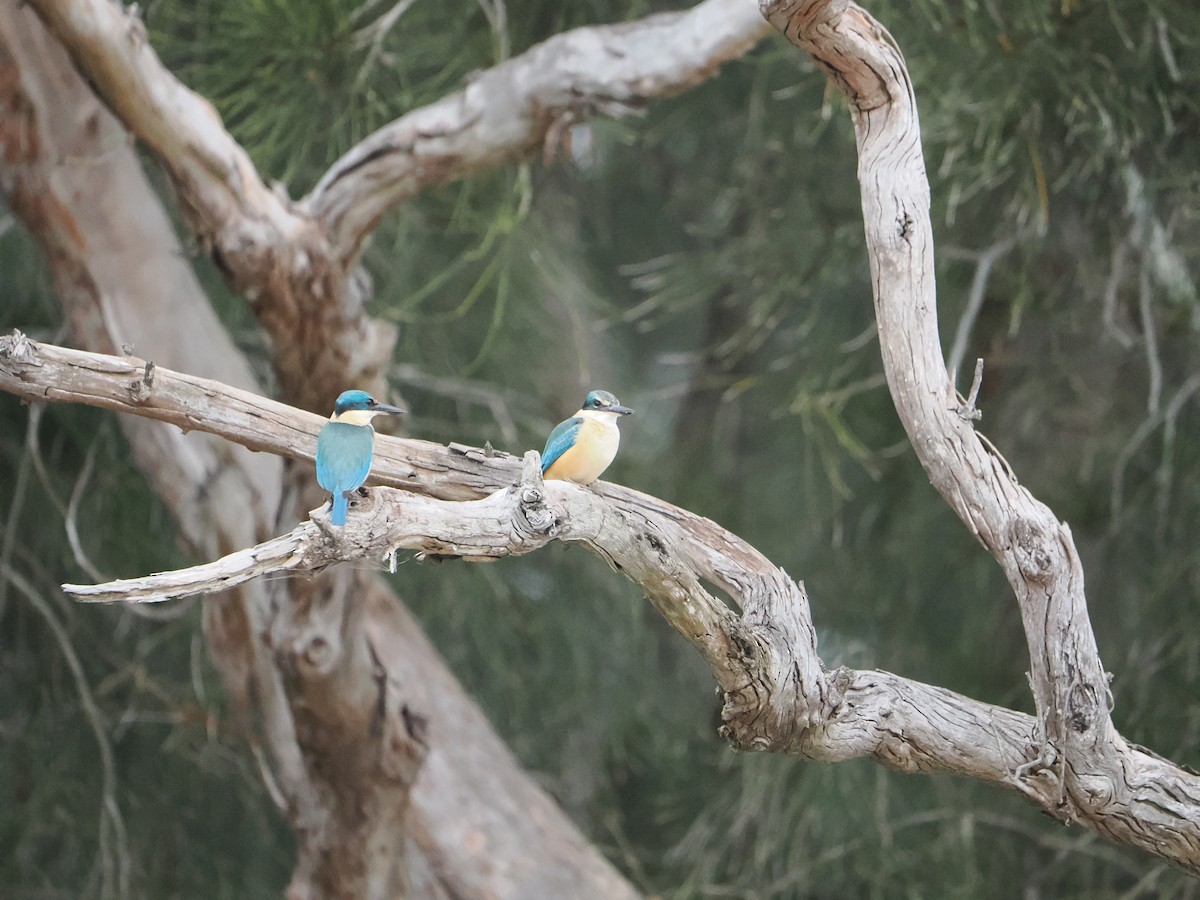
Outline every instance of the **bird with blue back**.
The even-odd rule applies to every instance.
[[[550,480],[564,480],[583,485],[591,484],[607,469],[617,454],[620,438],[617,422],[621,417],[633,413],[632,409],[622,406],[613,394],[602,390],[594,390],[588,394],[581,409],[571,417],[558,424],[551,432],[542,453],[542,470],[544,478]]]
[[[405,413],[405,409],[378,402],[363,390],[347,390],[337,398],[331,419],[319,432],[316,454],[316,467],[318,484],[333,495],[332,511],[330,517],[331,525],[343,526],[347,517],[349,494],[364,484],[371,468],[375,434],[372,422],[375,416]]]

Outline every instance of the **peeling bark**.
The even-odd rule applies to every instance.
[[[822,671],[804,587],[715,523],[613,484],[564,489],[472,519],[466,502],[517,483],[517,460],[411,442],[381,440],[379,478],[407,492],[399,511],[390,493],[375,489],[355,520],[371,530],[364,550],[410,543],[451,555],[468,546],[501,554],[529,548],[548,533],[582,542],[639,584],[666,619],[704,655],[725,693],[725,733],[736,746],[829,761],[868,756],[897,770],[957,772],[1017,790],[1047,812],[1200,873],[1200,777],[1119,737],[1108,714],[1107,683],[1087,616],[1082,572],[1068,528],[1017,483],[1006,463],[974,433],[972,410],[958,397],[945,369],[937,333],[928,191],[912,87],[894,40],[865,11],[845,0],[763,1],[767,20],[815,58],[848,97],[858,137],[864,213],[885,371],[901,419],[930,480],[1001,564],[1017,595],[1030,649],[1036,719],[882,672]],[[350,270],[362,240],[385,211],[430,184],[527,153],[574,116],[643,103],[646,92],[681,89],[757,41],[760,23],[725,30],[708,13],[733,7],[732,0],[708,0],[690,13],[574,35],[564,58],[605,64],[572,82],[584,96],[552,99],[547,114],[522,104],[544,101],[534,69],[549,66],[545,45],[508,64],[510,80],[526,89],[511,108],[520,125],[510,131],[475,115],[499,82],[488,82],[394,122],[336,165],[301,205],[266,189],[214,113],[160,67],[135,17],[105,0],[30,0],[108,102],[170,171],[196,233],[235,286],[245,291],[277,349],[274,363],[287,397],[308,408],[325,408],[332,386],[368,377],[387,361],[391,337],[366,318]],[[517,770],[440,666],[374,577],[348,572],[295,589],[272,620],[260,598],[215,621],[247,656],[228,665],[247,676],[259,665],[278,702],[271,715],[296,738],[277,747],[280,768],[302,777],[302,761],[333,796],[311,797],[292,811],[303,853],[292,896],[328,888],[320,863],[360,839],[371,871],[398,879],[384,834],[392,808],[339,785],[328,762],[351,750],[372,774],[410,780],[424,750],[423,728],[394,691],[432,684],[466,709],[431,723],[431,730],[469,722],[469,742],[515,779],[493,796],[454,741],[433,741],[412,794],[412,838],[425,865],[407,873],[417,891],[450,896],[492,891],[501,880],[513,896],[625,896],[630,889],[571,832],[551,862],[530,861],[519,834],[531,827],[539,851],[556,810]],[[0,35],[6,106],[30,117],[0,132],[5,158],[4,188],[41,238],[65,303],[112,349],[113,278],[87,240],[105,226],[84,227],[79,201],[45,176],[43,158],[55,141],[21,77],[39,66]],[[198,385],[143,362],[109,357],[94,369],[50,366],[58,348],[0,341],[0,384],[24,396],[92,402],[201,428],[237,441],[248,408],[269,409],[269,401],[233,395],[220,384]],[[651,34],[697,50],[668,72],[639,52],[632,65],[610,67],[611,41],[638,43]],[[315,434],[292,409],[273,425],[249,441],[290,455],[307,455]],[[325,723],[347,699],[354,702],[354,726],[382,743],[329,742]],[[206,473],[165,469],[160,490],[179,507]],[[704,580],[729,593],[743,608],[735,615],[707,593]],[[218,534],[221,552],[248,545],[231,526]],[[355,559],[358,545],[333,540],[332,559]],[[355,369],[348,351],[366,341],[377,350]],[[521,531],[517,517],[535,514],[551,531]],[[456,827],[440,806],[466,792]],[[490,880],[478,872],[498,856],[509,867]],[[207,453],[228,471],[227,451],[211,441]],[[188,398],[209,397],[200,407],[167,395],[168,386]],[[250,640],[269,633],[271,657]],[[182,518],[202,538],[212,525]],[[267,515],[239,525],[263,532]],[[88,126],[68,136],[88,146]],[[90,203],[96,185],[76,188]],[[403,518],[410,506],[427,519]]]
[[[484,73],[463,90],[406,115],[367,138],[332,166],[306,200],[293,203],[280,188],[269,189],[209,102],[180,83],[157,59],[136,9],[104,0],[29,0],[31,5],[130,132],[155,154],[172,179],[193,233],[236,291],[244,294],[272,342],[272,360],[285,400],[308,410],[327,410],[343,384],[353,384],[381,395],[396,336],[394,325],[367,315],[368,287],[355,271],[360,248],[385,213],[429,187],[523,158],[572,124],[599,114],[617,114],[643,106],[656,97],[682,91],[713,75],[722,62],[744,55],[770,30],[746,0],[706,0],[691,10],[613,26],[588,27],[561,34]]]
[[[1141,847],[1194,872],[1200,872],[1200,778],[1158,757],[1132,748],[1117,732],[1110,718],[1108,678],[1101,663],[1086,606],[1083,572],[1069,528],[1019,483],[1007,463],[974,431],[975,411],[958,395],[946,369],[938,332],[928,183],[924,167],[915,97],[899,47],[882,26],[849,0],[761,0],[764,16],[799,48],[811,54],[848,98],[857,138],[862,203],[884,369],[896,408],[914,449],[935,488],[1000,564],[1016,595],[1030,652],[1031,681],[1038,711],[1040,756],[1020,767],[1023,781],[1040,781],[1041,796],[1054,799],[1047,811],[1065,821],[1077,821],[1119,842]]]
[[[806,591],[748,544],[711,521],[637,491],[600,481],[587,489],[561,482],[542,483],[537,453],[527,453],[523,468],[514,457],[380,436],[374,482],[395,487],[373,487],[357,499],[345,528],[330,528],[323,507],[286,535],[203,566],[97,586],[65,586],[83,600],[148,602],[278,571],[317,571],[341,561],[386,561],[400,549],[426,556],[481,561],[534,552],[553,540],[582,544],[639,587],[662,616],[705,657],[724,696],[722,733],[740,750],[770,750],[830,763],[864,756],[902,772],[943,772],[964,775],[1015,790],[1050,814],[1061,813],[1064,795],[1060,781],[1047,778],[1043,723],[1037,718],[882,671],[821,670]],[[162,395],[143,405],[113,399],[145,363],[107,358],[30,342],[20,334],[0,338],[0,388],[24,396],[87,402],[204,428],[230,439],[287,453],[285,436],[312,430],[292,443],[311,455],[319,420],[261,398],[252,405],[269,413],[258,421],[278,423],[267,442],[243,410],[247,395],[208,382],[210,416],[196,416],[184,387],[196,380],[160,370]],[[1200,837],[1200,778],[1140,747],[1120,742],[1125,793],[1107,796],[1104,815],[1076,819],[1115,841],[1137,845],[1200,875],[1200,857],[1177,851]],[[743,611],[735,614],[705,588],[705,580],[729,594]],[[1134,821],[1141,839],[1130,840],[1131,830],[1113,825]],[[1086,701],[1070,709],[1070,715],[1087,715]]]
[[[210,654],[238,711],[249,720],[243,732],[260,737],[283,808],[298,837],[298,858],[289,896],[396,896],[408,886],[415,897],[634,896],[633,890],[519,767],[412,620],[378,578],[365,573],[349,582],[310,579],[302,585],[254,583],[209,598],[203,623]],[[149,408],[174,365],[258,390],[250,368],[213,313],[138,162],[126,132],[99,103],[30,11],[1,0],[0,19],[0,189],[40,243],[77,340],[114,354],[131,344],[160,366],[142,362],[119,386],[120,397]],[[286,507],[281,461],[199,433],[188,433],[139,417],[121,417],[138,465],[175,515],[194,553],[210,556],[248,545],[273,533],[279,508]],[[113,374],[126,369],[130,357],[112,356],[101,366]],[[338,592],[324,605],[314,602],[327,587]]]

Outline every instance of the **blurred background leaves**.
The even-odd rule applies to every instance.
[[[374,313],[402,327],[392,379],[407,400],[414,435],[524,451],[596,386],[636,408],[611,477],[719,520],[807,583],[827,665],[879,667],[1030,712],[1026,653],[1015,604],[998,569],[933,492],[906,444],[881,377],[858,200],[853,135],[843,101],[793,48],[774,36],[716,79],[633,118],[578,126],[552,165],[536,160],[428,192],[384,220],[363,259],[375,282]],[[933,201],[944,347],[968,316],[959,386],[965,393],[975,357],[985,357],[981,425],[1029,488],[1071,525],[1085,563],[1089,602],[1123,734],[1185,764],[1200,766],[1200,637],[1193,613],[1200,590],[1200,432],[1197,283],[1200,225],[1200,8],[1190,1],[922,2],[871,5],[907,54],[917,92]],[[1015,797],[961,779],[900,777],[861,761],[832,767],[731,753],[714,734],[719,710],[706,669],[627,584],[585,553],[557,548],[488,568],[402,564],[394,584],[519,756],[608,855],[643,889],[667,897],[1187,897],[1196,886],[1159,863],[1044,819]],[[261,784],[253,754],[204,655],[194,603],[153,618],[67,604],[56,583],[141,573],[188,563],[108,414],[58,405],[34,412],[0,396],[0,881],[18,896],[93,896],[106,883],[130,897],[279,895],[291,866],[290,838]],[[382,123],[460,87],[469,76],[569,26],[627,20],[667,7],[649,3],[531,4],[260,0],[153,1],[144,10],[153,43],[173,71],[212,100],[263,171],[299,197],[337,156]],[[49,340],[63,337],[61,316],[29,236],[0,208],[1,324]],[[250,354],[263,345],[242,302],[206,276],[215,303]]]

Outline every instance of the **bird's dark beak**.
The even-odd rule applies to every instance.
[[[377,403],[371,407],[371,412],[383,414],[403,414],[407,412],[405,409],[395,406],[383,403]]]
[[[617,413],[621,415],[626,415],[633,414],[634,410],[630,408],[618,405],[610,406],[607,411]]]

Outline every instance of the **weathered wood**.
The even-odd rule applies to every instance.
[[[536,501],[498,509],[466,505],[519,482],[517,460],[381,438],[377,478],[404,491],[423,520],[386,519],[391,494],[372,490],[355,524],[379,530],[388,548],[409,544],[440,554],[516,552],[552,535],[582,542],[639,584],[662,614],[705,655],[725,693],[725,732],[734,744],[832,761],[866,755],[901,771],[954,771],[1017,790],[1046,811],[1200,873],[1200,778],[1120,738],[1108,716],[1107,683],[1087,617],[1082,573],[1068,529],[1021,486],[975,433],[945,370],[937,331],[928,200],[915,103],[902,57],[888,33],[855,4],[833,0],[763,2],[768,20],[819,62],[848,96],[858,136],[863,204],[885,370],[901,419],[933,484],[1001,563],[1017,595],[1030,648],[1037,719],[884,673],[821,670],[805,590],[746,544],[703,518],[618,486],[555,489]],[[156,368],[152,379],[144,361],[109,357],[88,372],[88,361],[59,357],[61,348],[24,344],[14,337],[0,342],[0,383],[30,399],[74,399],[206,430],[257,448],[310,458],[316,430],[299,412]],[[318,228],[291,235],[268,234],[267,244],[287,242],[277,269],[255,268],[256,235],[240,220],[230,233],[248,236],[251,245],[231,247],[235,282],[254,291],[260,316],[277,340],[286,339],[297,299],[336,311],[352,324],[332,333],[353,339],[359,321],[335,245]],[[135,22],[101,1],[32,0],[117,110],[129,80],[170,78],[147,65]],[[380,149],[381,169],[345,160],[324,185],[326,214],[337,219],[334,185],[352,197],[384,184],[392,203],[423,187],[403,166],[420,156],[404,144]],[[274,627],[316,706],[330,710],[347,685],[322,679],[324,659],[301,617]],[[313,374],[349,365],[332,351],[305,370],[302,345],[277,369],[289,373],[288,395],[312,401]],[[210,174],[201,160],[180,173],[166,141],[156,147],[186,198],[202,197]],[[304,524],[302,548],[319,546],[334,559],[360,558],[356,545]],[[238,203],[194,206],[197,231],[222,247],[220,213]],[[367,210],[359,223],[344,217],[342,249],[376,222],[378,210]],[[721,609],[700,583],[708,580],[741,603],[741,616]],[[161,122],[143,123],[136,104],[123,112],[139,135],[161,133]],[[297,568],[308,551],[284,554],[285,544],[272,547],[273,559]],[[540,502],[551,531],[522,530]],[[106,18],[97,32],[84,27],[91,14]],[[430,147],[435,157],[449,133],[437,132]],[[321,729],[310,727],[300,746],[310,748]],[[288,217],[312,214],[280,200]],[[252,187],[245,196],[260,202],[264,193]],[[482,520],[462,513],[487,508]],[[236,178],[217,192],[237,191]]]
[[[711,521],[622,486],[599,482],[587,488],[560,482],[541,483],[536,453],[528,453],[523,469],[516,458],[393,438],[380,443],[390,474],[379,480],[398,489],[374,487],[358,500],[343,530],[325,525],[323,508],[289,535],[193,569],[79,590],[101,599],[147,599],[207,587],[222,578],[254,577],[274,565],[292,571],[324,568],[337,561],[372,560],[381,567],[397,548],[432,556],[482,560],[533,552],[552,540],[581,543],[639,586],[668,622],[704,656],[725,696],[723,733],[740,749],[765,749],[828,762],[867,756],[898,771],[959,773],[1017,791],[1048,812],[1061,812],[1062,796],[1058,782],[1044,776],[1045,744],[1039,719],[881,671],[820,670],[806,594],[801,586],[744,542]],[[309,437],[289,444],[309,447],[321,420],[229,390],[230,409],[204,418],[156,400],[134,405],[113,397],[114,391],[146,367],[142,360],[92,359],[92,355],[34,343],[20,335],[0,337],[0,388],[30,397],[55,397],[49,379],[68,379],[71,397],[170,420],[183,420],[235,440],[262,446],[262,435],[242,433],[257,421],[244,410],[268,407],[279,434],[298,434],[311,421]],[[1145,749],[1123,744],[1125,768],[1137,790],[1126,813],[1142,817],[1151,803],[1184,802],[1195,778]],[[716,584],[743,608],[739,617],[703,588],[702,579]],[[166,394],[177,395],[187,378],[156,368]],[[1082,818],[1078,821],[1122,842],[1136,843],[1105,827],[1107,819]],[[1192,871],[1200,871],[1194,858],[1158,852]],[[218,383],[204,385],[214,408],[223,405]],[[1191,823],[1170,822],[1186,841]],[[1150,835],[1158,820],[1148,816],[1141,825]],[[454,470],[468,473],[453,490]],[[1107,813],[1123,814],[1114,798]]]
[[[208,101],[185,86],[158,60],[136,8],[102,0],[29,0],[33,8],[121,121],[158,159],[171,178],[191,230],[234,290],[247,296],[251,308],[270,338],[273,364],[285,399],[309,411],[330,408],[341,384],[351,384],[383,394],[382,371],[390,361],[396,333],[391,324],[367,314],[368,281],[355,273],[360,247],[386,213],[427,188],[528,156],[562,137],[570,124],[643,107],[655,98],[684,90],[714,75],[722,62],[742,56],[770,31],[746,0],[706,0],[691,10],[610,26],[585,27],[558,35],[479,75],[465,89],[403,116],[367,138],[336,162],[304,201],[292,202],[281,185],[268,186]]]
[[[1006,463],[976,433],[946,369],[938,333],[929,188],[923,161],[915,96],[900,49],[881,24],[849,0],[761,0],[764,16],[799,48],[811,54],[848,98],[857,137],[862,204],[884,369],[894,403],[917,456],[935,488],[999,562],[1016,594],[1030,653],[1031,681],[1039,717],[1039,757],[1022,765],[1017,775],[1027,787],[1035,783],[1044,809],[1063,820],[1080,822],[1112,839],[1137,846],[1200,874],[1200,777],[1130,745],[1117,732],[1110,717],[1111,696],[1087,611],[1082,568],[1068,527],[1018,482]]]
[[[208,650],[264,770],[269,789],[296,832],[298,857],[288,896],[399,896],[405,884],[419,897],[482,896],[633,897],[633,889],[520,767],[414,622],[376,574],[338,571],[325,578],[258,580],[210,597],[203,610]],[[0,104],[8,113],[0,133],[0,190],[41,247],[75,341],[113,355],[132,345],[170,372],[172,366],[256,388],[251,368],[214,313],[126,131],[101,104],[29,8],[0,0]],[[124,415],[120,421],[138,467],[175,517],[192,553],[204,558],[250,545],[275,533],[277,512],[292,505],[284,497],[283,461],[202,433],[188,433],[148,418]],[[117,395],[152,402],[157,372],[144,364]],[[416,725],[422,716],[430,722],[425,751]],[[412,767],[423,751],[426,758],[414,785]],[[331,594],[323,605],[311,600],[328,586]],[[123,372],[125,357],[111,355]]]
[[[303,203],[341,250],[343,259],[354,259],[363,240],[389,210],[430,186],[459,178],[468,173],[507,164],[544,147],[552,154],[570,126],[598,115],[617,116],[643,108],[655,99],[683,91],[714,75],[723,62],[743,56],[771,30],[751,4],[742,0],[706,0],[687,10],[655,15],[620,25],[581,27],[550,38],[518,56],[477,75],[466,88],[400,118],[367,137],[331,166]]]

